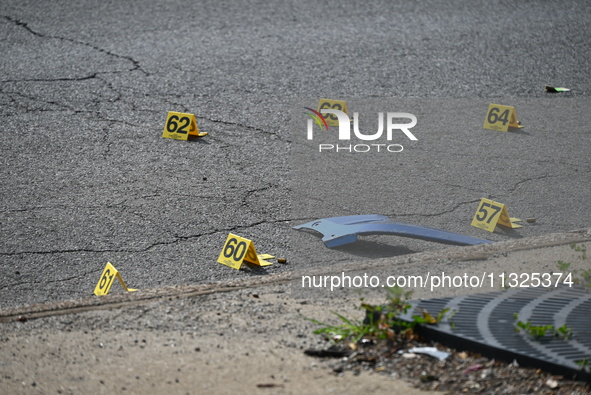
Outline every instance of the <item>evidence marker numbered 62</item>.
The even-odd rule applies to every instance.
[[[207,135],[207,132],[200,133],[197,126],[196,119],[194,114],[175,112],[170,111],[167,115],[163,132],[162,137],[180,140],[188,140],[189,136],[203,137]]]

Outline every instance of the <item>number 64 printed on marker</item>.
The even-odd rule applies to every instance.
[[[517,120],[516,111],[514,107],[495,104],[490,104],[487,113],[483,127],[486,129],[508,132],[509,128],[520,128],[522,127]]]

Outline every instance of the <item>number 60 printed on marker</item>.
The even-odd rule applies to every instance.
[[[235,269],[239,270],[249,250],[253,248],[252,241],[230,233],[227,238],[218,259],[218,262]],[[253,255],[251,251],[249,255]],[[254,257],[256,260],[256,253]]]
[[[265,259],[274,258],[274,256],[267,254],[258,255],[255,248],[254,243],[250,240],[231,233],[227,237],[217,262],[233,268],[239,270],[243,262],[247,262],[259,266],[267,266],[273,263],[265,261]]]

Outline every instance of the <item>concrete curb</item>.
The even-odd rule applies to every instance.
[[[190,285],[190,284],[141,290],[133,293],[115,294],[99,297],[95,296],[79,299],[11,307],[0,311],[0,322],[31,319],[50,316],[79,313],[85,311],[111,309],[151,302],[157,300],[175,299],[215,293],[230,292],[243,289],[290,283],[295,276],[303,273],[296,269],[292,272],[240,280],[203,284]],[[516,251],[529,251],[591,241],[591,228],[528,238],[510,240],[489,244],[460,247],[450,247],[439,250],[423,252],[395,257],[361,261],[350,261],[311,271],[307,270],[306,275],[319,275],[341,271],[388,268],[397,265],[410,264],[414,266],[425,265],[447,261],[461,262],[482,260]]]

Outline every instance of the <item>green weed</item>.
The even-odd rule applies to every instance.
[[[591,364],[587,358],[584,359],[576,361],[575,362],[580,369],[585,372],[590,372],[591,374]]]
[[[579,284],[583,286],[587,289],[591,289],[591,269],[579,271],[575,269],[571,271],[573,278],[573,282]],[[587,259],[586,251],[586,247],[583,245],[577,245],[576,243],[572,243],[568,246],[575,251],[582,254],[577,258],[585,260]],[[556,263],[560,272],[565,272],[570,271],[571,263],[560,260]]]
[[[515,326],[516,332],[526,332],[531,336],[536,339],[540,339],[548,335],[552,335],[566,340],[572,337],[572,329],[565,324],[557,328],[552,325],[532,325],[530,321],[524,322],[518,320]],[[514,318],[517,319],[518,314],[514,314]]]
[[[313,333],[323,335],[333,343],[345,340],[356,343],[363,338],[369,338],[392,341],[412,339],[415,335],[414,328],[419,324],[435,324],[442,321],[450,309],[443,309],[435,318],[425,310],[421,315],[414,315],[411,322],[406,322],[398,317],[402,314],[407,313],[411,305],[408,301],[412,295],[412,291],[405,291],[399,287],[387,288],[387,305],[371,305],[363,302],[360,307],[366,312],[364,321],[350,319],[338,313],[332,311],[339,319],[341,323],[334,325],[325,323],[312,319],[307,319],[321,327]]]

